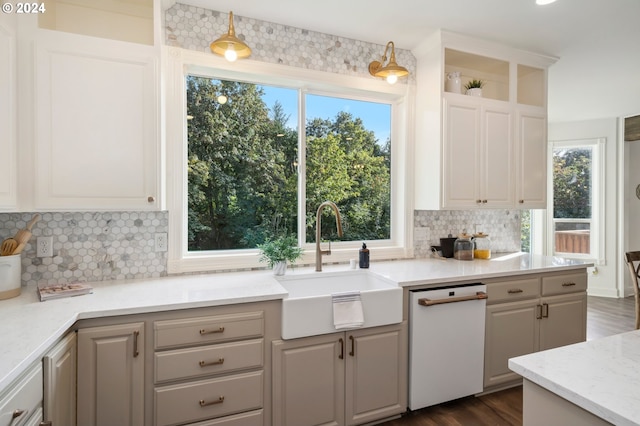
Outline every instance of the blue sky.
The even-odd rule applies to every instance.
[[[379,144],[384,144],[390,135],[390,114],[391,108],[390,104],[385,104],[339,98],[315,95],[307,95],[306,106],[307,116],[311,118],[334,119],[338,112],[343,111],[362,119],[366,129],[374,132]],[[276,100],[280,102],[289,118],[288,125],[292,128],[297,128],[297,90],[270,86],[262,86],[265,94],[263,98],[269,107],[273,106]]]

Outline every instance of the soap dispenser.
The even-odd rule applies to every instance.
[[[362,268],[369,268],[369,262],[370,256],[369,249],[367,249],[366,243],[363,243],[362,247],[359,252],[359,267]]]

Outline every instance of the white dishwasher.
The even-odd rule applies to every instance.
[[[484,349],[486,294],[486,285],[480,283],[463,285],[432,288],[410,292],[409,351],[409,409],[415,410],[481,392],[483,387]]]

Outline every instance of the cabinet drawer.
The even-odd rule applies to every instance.
[[[37,410],[41,410],[42,403],[43,383],[43,375],[42,366],[39,362],[29,370],[23,378],[17,381],[14,385],[10,386],[9,391],[0,401],[0,426],[3,426],[24,424],[25,420],[33,415]],[[23,410],[22,414],[14,419],[13,417],[16,410]]]
[[[174,320],[156,321],[154,325],[155,337],[155,348],[158,349],[218,342],[244,338],[262,337],[264,330],[264,316],[262,311],[244,313]]]
[[[263,426],[264,424],[263,418],[264,418],[263,410],[257,410],[251,412],[214,419],[192,424],[192,426]]]
[[[587,276],[583,273],[577,273],[575,274],[570,274],[546,277],[542,277],[542,296],[568,293],[586,291],[587,287]]]
[[[489,283],[487,286],[487,293],[488,295],[487,304],[492,304],[538,297],[540,290],[540,283],[539,278],[531,278],[495,283]]]
[[[202,381],[156,388],[154,392],[155,400],[155,424],[159,426],[169,426],[213,418],[262,408],[263,398],[263,371],[258,371]]]
[[[264,347],[263,339],[252,340],[185,349],[174,350],[155,354],[155,382],[160,382],[185,378],[192,378],[255,367],[263,367]]]

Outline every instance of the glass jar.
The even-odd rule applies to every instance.
[[[464,233],[460,234],[454,243],[454,258],[460,260],[474,260],[474,246],[471,235]]]
[[[474,247],[474,258],[479,259],[491,259],[491,242],[488,234],[480,232],[473,235]]]

